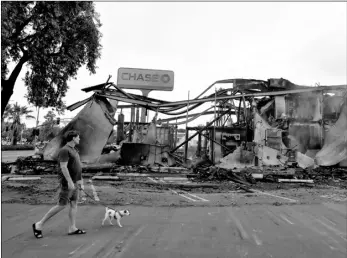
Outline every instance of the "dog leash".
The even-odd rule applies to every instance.
[[[99,203],[106,208],[108,208],[114,210],[114,211],[119,213],[121,217],[123,217],[119,212],[118,210],[108,206],[108,205],[105,204],[100,201],[97,201],[87,193],[80,187],[79,189],[85,193],[88,197],[94,201]]]
[[[99,201],[96,200],[87,193],[86,192],[85,190],[80,187],[79,190],[83,191],[85,195],[94,201],[99,203],[105,207],[106,208],[110,208],[114,210],[117,210],[115,209],[114,209],[105,204],[99,200]]]

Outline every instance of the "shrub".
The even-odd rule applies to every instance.
[[[8,151],[25,150],[33,150],[35,149],[34,145],[30,145],[26,144],[28,145],[2,145],[1,148],[2,151]]]

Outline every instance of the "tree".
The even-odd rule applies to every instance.
[[[25,123],[21,122],[23,116],[27,119],[34,119],[35,117],[29,114],[33,112],[34,111],[29,110],[27,106],[21,106],[16,103],[12,106],[9,107],[11,108],[7,111],[9,115],[8,118],[11,122],[11,126],[10,128],[12,132],[12,145],[16,145],[17,143],[17,138],[19,134],[18,134],[21,130],[25,128]]]
[[[33,129],[31,128],[28,128],[24,129],[22,133],[22,137],[26,139],[26,141],[27,139],[26,144],[31,144],[33,142],[34,138],[33,133]]]
[[[55,119],[56,115],[53,110],[49,110],[51,111],[48,111],[46,115],[44,116],[45,120],[46,118],[45,123],[53,123],[54,119]]]
[[[101,34],[99,30],[101,26],[98,13],[96,13],[92,2],[61,1],[57,2],[45,1],[32,2],[16,1],[3,1],[1,5],[1,89],[1,118],[12,95],[17,78],[25,63],[28,68],[24,80],[27,90],[28,102],[38,107],[54,107],[61,108],[65,105],[62,100],[68,89],[67,81],[71,78],[75,78],[80,67],[85,65],[91,73],[95,73],[96,67],[96,60],[100,58],[101,46],[100,42]],[[13,70],[9,72],[10,64],[14,64]]]
[[[11,132],[10,127],[11,129],[11,123],[6,121],[5,121],[1,123],[1,138],[5,140],[6,138],[6,140],[10,138],[11,138]]]
[[[59,132],[60,130],[59,126],[55,126],[56,122],[56,115],[54,111],[55,110],[49,110],[45,116],[44,115],[45,120],[42,125],[40,132],[39,139],[40,141],[44,141],[53,139]]]
[[[5,107],[3,115],[3,121],[5,122],[10,116],[10,110],[12,109],[12,105],[10,104],[9,104]]]

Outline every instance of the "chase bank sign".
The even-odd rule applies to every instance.
[[[174,84],[174,71],[162,70],[143,69],[131,68],[119,68],[117,78],[117,86],[124,88],[132,89],[149,90],[172,91]]]

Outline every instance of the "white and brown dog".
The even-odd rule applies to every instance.
[[[113,219],[116,219],[119,227],[123,227],[122,226],[120,223],[121,218],[125,216],[129,216],[130,214],[129,210],[115,210],[108,207],[106,207],[105,217],[104,218],[102,222],[102,226],[108,218],[110,224],[113,225],[112,222]]]

